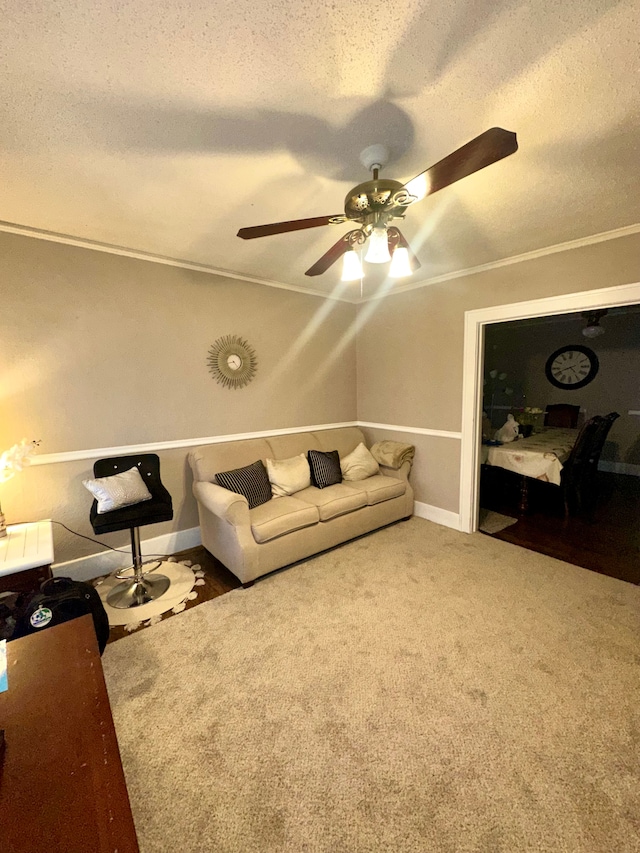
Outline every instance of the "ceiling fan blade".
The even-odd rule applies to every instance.
[[[486,131],[426,170],[405,184],[405,188],[419,200],[437,191],[514,153],[518,148],[516,134],[498,127],[494,127]]]
[[[310,268],[304,274],[308,276],[317,276],[323,273],[346,253],[351,247],[349,235],[354,232],[349,232],[344,235]]]
[[[242,228],[238,231],[237,236],[243,239],[250,239],[311,228],[332,224],[336,220],[340,222],[345,220],[344,215],[337,215],[333,216],[326,216],[304,219],[274,223],[252,227]]]
[[[402,247],[407,249],[409,258],[409,262],[412,270],[414,272],[421,267],[421,265],[417,257],[412,250],[410,245],[397,227],[393,226],[388,229],[388,240],[390,255],[398,247]]]

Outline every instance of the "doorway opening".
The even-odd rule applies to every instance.
[[[469,312],[465,318],[465,372],[463,410],[461,489],[461,528],[469,533],[479,529],[480,495],[485,509],[501,514],[488,528],[492,535],[631,582],[640,583],[640,539],[636,530],[640,501],[640,456],[640,401],[633,402],[633,389],[623,389],[626,375],[631,386],[638,370],[629,370],[630,360],[640,357],[640,336],[629,330],[629,322],[640,324],[640,312],[632,307],[640,304],[640,283]],[[593,416],[617,411],[621,416],[602,454],[598,472],[598,499],[596,512],[565,514],[560,486],[554,483],[552,473],[548,478],[524,477],[514,471],[500,470],[500,452],[493,451],[495,466],[486,465],[487,446],[482,444],[483,412],[485,433],[499,428],[511,413],[522,421],[542,426],[547,404],[569,403],[580,408],[578,426]],[[575,371],[566,371],[564,389],[550,383],[546,369],[551,354],[562,347],[583,343],[588,350],[602,353],[599,376],[591,378],[579,388],[570,388]],[[605,334],[591,339],[581,333],[589,318],[581,314],[607,308]],[[527,489],[529,505],[525,513],[520,501],[523,482]],[[619,337],[625,324],[631,336],[625,345]]]

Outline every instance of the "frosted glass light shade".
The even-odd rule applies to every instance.
[[[384,263],[390,261],[391,257],[389,252],[387,234],[386,229],[382,228],[374,228],[369,238],[368,250],[364,260],[371,263]]]
[[[343,257],[343,264],[342,268],[341,281],[347,282],[350,281],[360,280],[363,274],[362,266],[357,252],[353,250],[348,250]]]
[[[405,184],[405,188],[411,195],[415,196],[417,200],[421,200],[426,197],[430,190],[430,181],[428,177],[424,172],[415,178],[409,181]]]
[[[404,247],[400,246],[394,250],[389,271],[390,277],[395,278],[407,277],[413,273],[410,265],[408,249]]]
[[[598,324],[592,324],[594,325],[589,325],[582,329],[582,335],[588,338],[594,338],[604,334],[605,329]]]

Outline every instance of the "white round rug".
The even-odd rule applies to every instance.
[[[156,600],[134,608],[122,609],[111,607],[107,602],[107,597],[113,588],[122,581],[113,574],[94,582],[106,611],[111,626],[122,625],[128,630],[136,630],[144,621],[148,626],[161,621],[162,614],[170,610],[176,613],[183,611],[187,601],[198,597],[194,587],[204,585],[203,574],[198,565],[192,566],[189,561],[182,563],[174,561],[163,561],[151,574],[161,574],[167,576],[171,582],[168,590]],[[134,574],[131,568],[130,575]]]

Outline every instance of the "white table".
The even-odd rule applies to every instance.
[[[0,540],[0,591],[20,591],[37,588],[39,582],[51,576],[50,568],[54,558],[52,524],[50,520],[7,526],[7,536]]]
[[[520,511],[525,512],[528,506],[528,480],[532,478],[542,480],[560,486],[563,463],[567,460],[578,436],[579,430],[567,428],[547,428],[540,432],[525,438],[499,446],[482,445],[482,463],[502,468],[522,476]]]
[[[518,474],[560,485],[562,465],[568,458],[577,438],[579,430],[567,428],[547,428],[540,432],[525,438],[499,446],[483,446],[482,460],[484,464],[500,467]]]

